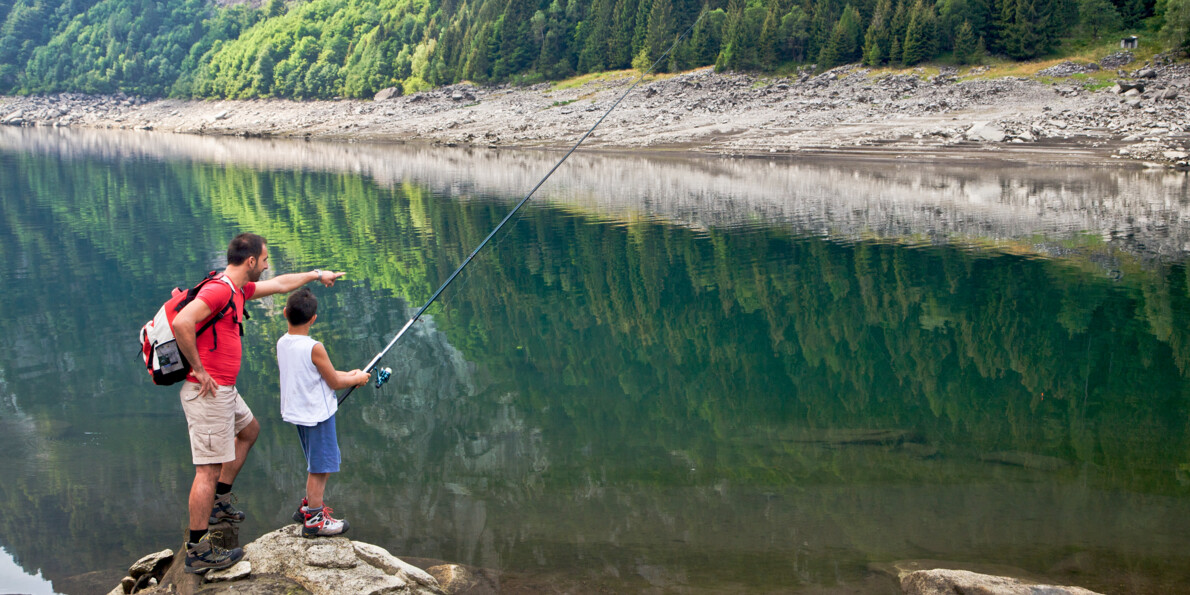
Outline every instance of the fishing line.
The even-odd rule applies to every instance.
[[[660,64],[697,24],[706,12],[702,11],[699,16],[671,45],[604,113],[577,141],[565,154],[510,211],[433,294],[429,299],[397,333],[389,343],[368,362],[363,371],[370,373],[382,357],[388,353],[396,343],[412,326],[485,246],[549,178],[594,131],[621,102],[632,91]],[[378,389],[391,375],[391,368],[382,368],[377,375],[375,385]],[[349,388],[337,401],[341,405],[354,390],[354,386]]]

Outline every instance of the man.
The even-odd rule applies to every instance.
[[[183,384],[180,395],[189,430],[195,473],[189,496],[189,533],[185,563],[185,572],[196,573],[229,567],[243,558],[242,548],[228,550],[211,544],[208,528],[210,523],[244,521],[244,513],[232,507],[232,485],[259,433],[259,425],[234,386],[241,364],[241,331],[245,301],[292,291],[315,279],[330,288],[345,272],[315,271],[282,275],[260,282],[261,275],[268,267],[268,251],[264,237],[246,232],[237,236],[230,242],[227,254],[228,265],[220,278],[204,285],[194,300],[175,316],[173,327],[179,349],[192,365],[192,373]],[[196,339],[196,327],[216,313],[223,311],[229,300],[234,300],[234,308]]]

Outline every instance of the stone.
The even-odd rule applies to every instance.
[[[457,564],[441,564],[425,569],[437,580],[444,592],[454,595],[493,595],[499,592],[499,585],[491,578],[482,573]]]
[[[1098,595],[1094,592],[1078,587],[1041,585],[1012,578],[982,574],[961,570],[935,569],[912,572],[901,578],[901,590],[908,595]]]
[[[1173,161],[1185,159],[1190,156],[1190,153],[1183,151],[1166,151],[1162,153],[1165,158]]]
[[[311,546],[306,551],[305,561],[307,565],[319,568],[348,569],[356,567],[358,563],[354,550],[346,538],[328,540]]]
[[[352,593],[377,595],[393,593],[429,595],[442,593],[439,588],[420,584],[398,564],[392,563],[386,568],[381,568],[358,556],[356,545],[345,537],[306,539],[300,537],[300,526],[291,525],[266,534],[245,546],[246,557],[251,561],[254,575],[279,575],[294,581],[315,595],[329,595],[341,593]],[[367,547],[363,547],[375,558],[383,558]],[[376,548],[387,556],[392,557],[381,548]],[[350,564],[354,565],[349,568],[341,568]]]
[[[968,140],[976,141],[997,142],[1003,142],[1007,137],[1005,131],[997,127],[986,122],[976,122],[966,131],[965,136]]]
[[[353,542],[354,549],[359,558],[371,565],[391,574],[404,573],[420,584],[435,589],[440,589],[439,583],[433,575],[394,556],[381,547],[362,542]]]
[[[396,98],[402,95],[401,89],[395,86],[383,89],[375,94],[374,101],[383,101]]]
[[[206,572],[206,578],[207,582],[227,582],[234,581],[246,578],[252,574],[252,567],[250,561],[246,560],[242,560],[231,567],[221,570],[214,570]]]
[[[159,552],[147,555],[134,562],[128,571],[129,576],[133,578],[139,578],[141,575],[156,572],[159,568],[163,568],[171,562],[174,554],[173,550],[167,548]]]
[[[137,578],[129,576],[127,576],[122,579],[121,578],[120,587],[124,593],[130,593],[137,582]]]
[[[1161,92],[1158,97],[1163,100],[1172,100],[1177,98],[1179,94],[1177,89],[1173,88],[1168,88]]]
[[[1132,88],[1124,92],[1123,95],[1126,97],[1137,97],[1141,96],[1143,92],[1136,88]]]
[[[107,595],[125,595],[125,591],[123,585],[118,585],[112,589]]]
[[[1136,72],[1136,77],[1141,78],[1152,79],[1157,77],[1157,73],[1152,69],[1142,69]]]

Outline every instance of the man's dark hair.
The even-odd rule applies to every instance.
[[[238,265],[253,257],[258,257],[262,254],[266,241],[262,236],[251,233],[242,233],[234,238],[229,244],[227,254],[228,265]]]
[[[286,305],[286,310],[285,314],[288,322],[296,326],[304,325],[313,318],[317,311],[318,301],[312,292],[307,288],[300,288],[289,296]]]

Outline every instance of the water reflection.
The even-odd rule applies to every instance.
[[[1186,580],[1190,509],[1187,420],[1190,285],[1180,247],[1186,178],[1141,172],[957,170],[661,160],[587,155],[492,246],[386,360],[396,374],[384,391],[356,391],[339,421],[345,460],[327,495],[363,539],[413,557],[447,559],[497,569],[504,589],[688,589],[779,591],[800,586],[878,591],[889,586],[868,565],[913,557],[1005,564],[1049,579],[1108,591],[1163,592]],[[184,425],[173,390],[151,387],[126,344],[170,288],[220,265],[220,246],[246,229],[268,236],[277,270],[342,267],[353,282],[324,291],[316,335],[342,365],[366,361],[494,225],[550,156],[227,140],[0,129],[0,273],[11,282],[0,297],[0,447],[16,455],[0,462],[0,502],[31,515],[0,515],[0,544],[58,583],[91,570],[114,569],[181,536],[189,471]],[[284,523],[300,495],[303,463],[291,429],[278,420],[272,344],[285,331],[278,300],[254,304],[240,389],[262,420],[262,435],[238,486],[253,535]],[[126,517],[118,532],[94,520]],[[220,151],[253,164],[220,161]]]

